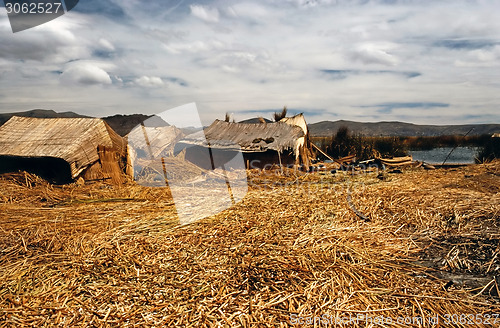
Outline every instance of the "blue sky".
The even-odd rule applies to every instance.
[[[137,113],[154,114],[191,102],[196,103],[204,121],[208,122],[229,112],[238,120],[261,115],[269,118],[272,112],[286,106],[293,112],[304,112],[309,122],[343,119],[361,121],[400,121],[427,124],[500,123],[500,1],[428,1],[424,0],[360,1],[329,0],[199,1],[80,0],[79,4],[68,14],[38,27],[13,34],[4,8],[0,8],[0,113],[42,108],[99,116]]]

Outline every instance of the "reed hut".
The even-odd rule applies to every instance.
[[[168,156],[173,154],[175,144],[183,137],[182,131],[178,128],[174,126],[148,127],[142,125],[138,125],[127,135],[128,143],[133,149],[135,153],[132,157],[145,158],[158,158],[164,156]]]
[[[291,165],[304,164],[309,165],[308,153],[304,151],[306,134],[300,126],[284,122],[268,123],[238,123],[216,120],[208,127],[202,131],[188,136],[180,141],[177,151],[185,149],[185,158],[197,165],[209,170],[211,163],[228,163],[239,152],[243,152],[246,168],[266,168],[273,164]],[[208,147],[211,151],[207,152]]]
[[[127,136],[130,161],[136,180],[148,175],[152,169],[153,172],[162,172],[163,168],[154,167],[167,161],[171,164],[172,157],[176,143],[183,137],[182,131],[178,128],[174,126],[163,126],[153,127],[140,124],[135,127]]]
[[[130,174],[130,169],[127,163],[127,145],[124,139],[114,132],[110,126],[101,119],[93,118],[35,118],[14,116],[0,128],[0,173],[13,172],[22,170],[34,173],[54,183],[67,183],[81,177],[85,180],[109,180],[116,184],[121,184],[124,174]]]

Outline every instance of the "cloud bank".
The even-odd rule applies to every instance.
[[[233,113],[237,121],[257,114],[267,115],[286,105],[293,112],[306,112],[310,121],[341,119],[364,121],[396,120],[431,124],[500,122],[500,88],[500,20],[496,18],[500,3],[491,1],[385,1],[301,0],[279,1],[241,1],[205,0],[201,2],[183,1],[91,0],[80,2],[69,14],[41,26],[15,34],[11,32],[4,7],[0,9],[0,112],[43,108],[65,111],[70,110],[89,115],[103,116],[118,113],[155,113],[187,103],[196,102],[206,122],[223,117],[226,112]]]

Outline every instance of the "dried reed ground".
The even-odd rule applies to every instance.
[[[451,170],[425,171],[421,169],[408,170],[401,174],[387,174],[385,180],[376,179],[377,172],[365,174],[328,173],[298,174],[287,170],[283,175],[249,173],[251,189],[242,202],[217,215],[183,227],[176,226],[173,203],[166,189],[140,187],[131,183],[118,190],[103,184],[52,186],[32,176],[20,176],[0,179],[0,326],[69,327],[108,326],[205,327],[292,327],[291,315],[306,317],[328,314],[338,318],[359,317],[360,321],[346,321],[336,326],[429,326],[429,318],[451,314],[479,314],[480,319],[489,313],[499,313],[498,280],[473,290],[455,284],[445,290],[447,281],[439,278],[439,271],[416,264],[433,247],[440,247],[439,242],[461,236],[486,240],[498,240],[500,232],[500,162]],[[452,255],[445,254],[437,265],[441,271],[467,270],[468,256],[459,245]],[[500,275],[500,256],[497,251],[474,264],[477,273],[489,278]],[[352,194],[352,204],[370,220],[360,220],[349,206],[346,196],[348,191]],[[422,317],[425,323],[417,321],[396,324],[397,317],[409,318]],[[392,324],[377,325],[382,316],[393,320]],[[494,327],[474,321],[474,327]],[[470,326],[465,321],[452,326]],[[445,326],[445,317],[440,317],[441,326]]]

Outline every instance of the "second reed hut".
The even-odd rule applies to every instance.
[[[307,135],[300,126],[284,122],[266,123],[238,123],[216,120],[204,130],[183,139],[179,142],[180,149],[186,149],[185,158],[203,168],[210,169],[211,163],[227,163],[233,158],[237,152],[242,152],[247,168],[266,168],[274,164],[291,165],[305,164],[309,165],[309,154],[305,149]],[[209,147],[211,152],[204,151]],[[209,154],[214,157],[208,159]]]

